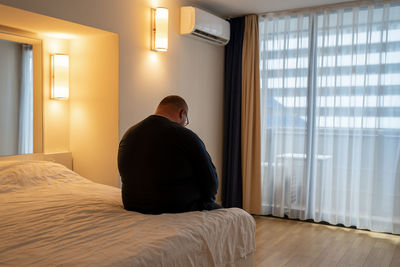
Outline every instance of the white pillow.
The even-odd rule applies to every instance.
[[[47,161],[24,160],[22,161],[0,161],[0,193],[8,192],[41,185],[48,185],[56,183],[65,183],[84,180],[87,180],[60,164]]]

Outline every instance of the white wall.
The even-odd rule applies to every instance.
[[[223,77],[224,49],[210,44],[185,37],[179,35],[179,6],[184,5],[185,1],[171,0],[112,0],[57,0],[0,0],[0,3],[43,14],[114,32],[119,34],[119,131],[120,137],[132,125],[154,112],[156,106],[163,97],[170,94],[178,94],[184,97],[189,104],[190,128],[199,134],[211,155],[220,176],[222,165],[222,131]],[[157,53],[149,50],[150,42],[150,8],[160,6],[169,8],[169,51],[165,53]]]
[[[18,153],[18,144],[19,100],[21,64],[21,45],[14,42],[4,40],[0,40],[0,155],[13,155]]]

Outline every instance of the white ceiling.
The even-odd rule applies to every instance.
[[[344,2],[348,2],[350,0],[194,0],[190,1],[184,1],[192,5],[203,8],[215,14],[225,18],[232,17],[236,17],[249,14],[257,14],[272,11],[286,10],[300,8],[324,5],[329,4]]]

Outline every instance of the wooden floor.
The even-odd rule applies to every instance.
[[[400,236],[352,229],[341,227],[268,217],[254,216],[257,224],[256,231],[256,242],[255,267],[272,266],[350,266],[375,266],[379,267],[390,266],[400,266]]]

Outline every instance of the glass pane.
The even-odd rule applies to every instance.
[[[388,4],[324,12],[317,15],[317,60],[315,112],[315,152],[313,184],[315,188],[315,198],[321,201],[315,205],[321,220],[344,222],[349,225],[381,225],[393,215],[394,191],[398,169],[398,159],[400,148],[400,17],[398,4],[391,5]],[[345,217],[344,211],[349,212]]]
[[[262,148],[263,206],[271,213],[281,216],[289,209],[294,210],[304,209],[304,203],[300,190],[303,186],[306,168],[305,163],[307,123],[308,67],[310,26],[310,18],[307,14],[298,16],[272,17],[260,21],[260,54],[261,88]],[[278,205],[276,200],[284,198],[285,205]],[[295,188],[291,194],[291,188]]]

